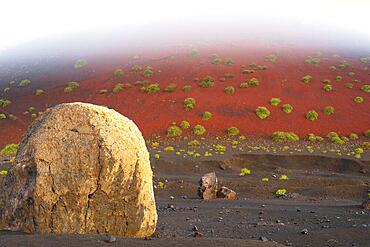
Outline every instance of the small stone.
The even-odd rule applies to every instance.
[[[192,230],[194,231],[198,231],[198,228],[195,224]]]
[[[308,229],[304,228],[306,229],[301,230],[301,233],[305,235],[308,235]]]
[[[172,196],[168,197],[172,200],[174,199],[174,196]]]
[[[116,237],[115,237],[111,235],[108,235],[104,237],[104,242],[111,243],[116,242]]]
[[[199,183],[200,183],[200,187],[198,188],[198,192],[201,198],[205,200],[217,199],[216,198],[218,187],[218,180],[216,176],[215,172],[211,172],[204,175],[201,179]]]
[[[268,240],[265,236],[261,236],[259,239],[264,242],[267,242]]]
[[[235,200],[237,197],[237,193],[234,191],[224,186],[223,185],[217,193],[217,197],[220,198],[226,199],[229,200]]]

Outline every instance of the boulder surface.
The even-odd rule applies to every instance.
[[[0,213],[0,225],[3,229],[28,232],[47,233],[96,233],[136,237],[150,236],[155,232],[157,217],[152,180],[152,172],[149,160],[149,155],[142,134],[132,121],[113,110],[100,106],[84,103],[68,103],[58,105],[45,111],[28,129],[27,133],[23,136],[16,157],[16,162],[3,182]]]

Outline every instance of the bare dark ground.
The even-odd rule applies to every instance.
[[[105,243],[103,235],[34,235],[2,231],[0,235],[0,246],[150,246],[313,246],[370,246],[370,213],[361,209],[360,205],[367,195],[367,191],[370,187],[369,161],[351,160],[317,156],[302,156],[250,155],[226,156],[222,159],[206,160],[197,160],[181,159],[163,155],[160,160],[151,162],[156,175],[155,181],[165,181],[165,189],[156,189],[156,196],[159,222],[156,233],[149,240],[117,238],[114,243]],[[198,181],[201,175],[210,171],[216,171],[221,183],[237,191],[240,199],[234,201],[203,201],[197,198],[196,191]],[[286,188],[289,196],[277,199],[274,192],[278,188]],[[240,167],[248,167],[252,171],[250,175],[239,177]],[[277,179],[282,174],[287,174],[289,179],[284,181]],[[261,176],[270,178],[270,182],[261,182]]]

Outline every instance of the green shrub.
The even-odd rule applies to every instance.
[[[353,77],[355,76],[355,72],[351,72],[353,71],[349,72],[348,71],[348,76]]]
[[[205,88],[210,88],[214,86],[214,78],[208,75],[209,76],[204,77],[202,81],[199,84],[200,87]]]
[[[199,53],[194,47],[191,51],[191,56],[194,57],[198,56],[199,54]]]
[[[233,86],[229,86],[225,88],[224,91],[226,94],[233,94],[235,92],[235,88]]]
[[[361,88],[362,91],[369,93],[370,91],[370,85],[363,85]]]
[[[368,130],[364,132],[364,136],[367,138],[370,138],[370,129],[368,129]]]
[[[19,146],[18,144],[7,144],[0,152],[0,154],[11,155],[17,154],[16,153],[17,151]]]
[[[212,118],[212,113],[207,111],[203,113],[202,118],[204,120],[208,120]]]
[[[18,85],[18,87],[23,87],[28,86],[31,82],[31,81],[27,79],[23,79],[23,81],[22,79]]]
[[[339,68],[343,70],[347,68],[349,65],[347,61],[343,60],[342,60],[338,66]]]
[[[184,101],[184,107],[186,111],[188,111],[194,108],[194,107],[196,103],[195,99],[193,98],[186,98]]]
[[[184,120],[184,122],[183,120],[180,124],[180,127],[183,129],[188,129],[190,127],[190,123],[189,122]]]
[[[229,136],[237,136],[239,133],[239,129],[236,127],[231,127],[227,129],[227,132]]]
[[[281,102],[280,98],[271,98],[270,100],[270,104],[273,106],[278,106]]]
[[[306,76],[302,77],[301,81],[307,84],[308,83],[310,83],[312,79],[312,76],[310,75],[304,75]]]
[[[305,60],[305,63],[310,64],[316,66],[320,64],[321,62],[320,58],[315,57],[307,56]]]
[[[147,66],[145,70],[143,71],[143,75],[146,77],[151,77],[153,74],[153,68],[151,66]]]
[[[308,134],[308,140],[311,142],[318,142],[323,141],[323,138],[320,136],[318,136],[312,133]]]
[[[108,93],[108,90],[106,89],[103,89],[99,90],[100,95],[101,94],[105,94]]]
[[[64,88],[64,93],[69,93],[73,91],[73,88],[69,86],[68,86]]]
[[[328,84],[327,84],[323,86],[323,90],[328,92],[333,90],[333,89],[332,85]]]
[[[75,89],[79,88],[80,85],[78,85],[80,84],[74,81],[72,81],[68,83],[68,87],[72,87],[70,88]]]
[[[142,67],[138,65],[133,65],[131,69],[131,71],[135,72],[139,72],[142,71]]]
[[[249,87],[249,83],[247,82],[244,82],[240,83],[239,87],[242,88],[248,88]]]
[[[323,110],[326,115],[332,115],[334,112],[334,107],[330,106],[328,106],[324,107],[324,110]]]
[[[263,119],[267,118],[270,114],[270,112],[266,107],[262,106],[258,106],[256,109],[256,111],[255,111],[257,116],[261,119]]]
[[[119,68],[115,70],[114,73],[114,77],[118,78],[116,77],[122,77],[124,75],[124,71],[121,69]]]
[[[244,69],[243,71],[242,69],[242,74],[251,74],[255,72],[254,70]]]
[[[234,64],[234,63],[233,59],[230,58],[226,58],[224,62],[225,65],[230,65]]]
[[[345,86],[347,88],[352,89],[353,87],[353,83],[346,83]]]
[[[35,91],[35,95],[38,96],[43,94],[44,92],[44,90],[42,89],[36,89]]]
[[[331,66],[330,65],[329,70],[334,71],[336,71],[336,66]]]
[[[184,85],[182,89],[184,92],[190,92],[192,88],[192,86],[190,85]]]
[[[312,110],[311,110],[307,112],[306,117],[308,120],[313,121],[318,119],[318,113],[316,111]]]
[[[227,152],[226,151],[226,146],[225,146],[218,144],[214,146],[215,151],[221,153]]]
[[[182,132],[181,128],[180,128],[177,126],[174,125],[167,128],[167,136],[174,137],[181,136]]]
[[[123,87],[123,84],[121,83],[117,83],[112,90],[113,93],[120,93],[118,92],[122,91]]]
[[[12,102],[10,100],[1,98],[0,101],[0,107],[4,108],[11,104]]]
[[[331,80],[327,79],[326,79],[322,81],[324,84],[331,84]]]
[[[173,92],[175,90],[176,86],[176,84],[175,83],[171,83],[163,90],[166,92]]]
[[[336,78],[336,81],[341,81],[342,80],[342,76],[338,76],[340,75],[336,76],[335,80]]]
[[[160,91],[160,88],[158,83],[153,83],[149,84],[145,89],[145,92],[149,94],[156,93]]]
[[[200,142],[197,140],[191,140],[193,141],[189,141],[187,144],[188,146],[195,147],[200,146]]]
[[[7,119],[7,117],[4,113],[0,113],[0,120],[5,119]]]
[[[249,81],[249,86],[254,87],[259,85],[260,84],[259,80],[255,78],[251,78]]]
[[[299,141],[299,136],[293,132],[289,132],[277,131],[273,133],[272,139],[275,141],[282,142],[286,142]]]
[[[285,104],[282,106],[282,110],[286,113],[288,113],[288,114],[292,112],[293,108],[290,104]]]
[[[219,56],[214,56],[212,60],[212,64],[220,64],[222,62],[221,58],[217,57]]]
[[[82,68],[88,64],[86,60],[84,59],[79,59],[75,62],[74,67],[75,69],[79,69]]]
[[[346,142],[347,138],[341,137],[335,132],[329,132],[327,136],[328,139],[332,142],[336,144],[344,144]]]
[[[364,101],[363,97],[359,96],[358,96],[354,98],[354,102],[359,103],[363,103]]]
[[[264,60],[267,61],[271,61],[269,62],[275,63],[277,59],[277,55],[275,54],[272,54],[265,56]]]
[[[193,129],[193,133],[196,135],[203,135],[206,131],[205,127],[201,125],[197,124],[199,125],[196,125]]]
[[[349,136],[350,139],[355,140],[359,138],[357,134],[355,133],[351,133]]]

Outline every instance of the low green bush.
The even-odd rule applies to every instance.
[[[142,67],[138,65],[133,65],[131,69],[132,72],[138,72],[142,71]]]
[[[123,69],[119,68],[118,68],[114,71],[113,76],[114,74],[114,77],[118,78],[116,77],[121,77],[125,74],[124,73]]]
[[[318,136],[312,133],[309,133],[308,136],[308,140],[311,142],[318,142],[323,141],[323,138],[320,136]]]
[[[270,100],[270,104],[273,106],[278,106],[281,102],[280,98],[271,98]]]
[[[359,138],[357,134],[355,133],[351,133],[349,136],[349,137],[351,140],[355,140]]]
[[[299,141],[299,136],[293,132],[289,132],[277,131],[273,133],[272,138],[274,141],[283,142],[288,142]]]
[[[260,84],[259,80],[255,78],[252,78],[250,79],[248,84],[250,85],[248,86],[254,87],[259,85]]]
[[[245,70],[242,70],[242,74],[251,74],[255,72],[254,70],[247,69],[243,69]]]
[[[331,66],[330,65],[329,70],[334,71],[336,71],[336,66]]]
[[[171,83],[163,90],[166,92],[173,92],[175,90],[176,86],[176,84],[175,83]]]
[[[310,75],[306,75],[302,77],[301,81],[307,84],[308,83],[310,83],[312,79],[312,76]]]
[[[361,88],[362,91],[369,93],[370,91],[370,85],[363,85]]]
[[[152,83],[147,86],[146,87],[145,92],[149,94],[156,93],[160,91],[160,88],[158,83]]]
[[[187,121],[183,120],[180,124],[180,127],[183,129],[188,129],[190,127],[190,123]]]
[[[240,83],[239,87],[242,88],[248,88],[249,87],[249,83],[247,82],[244,82]]]
[[[305,60],[305,63],[310,64],[316,66],[317,66],[321,63],[321,59],[317,57],[307,56]]]
[[[221,58],[216,55],[211,56],[213,57],[212,60],[212,64],[217,64],[215,65],[221,64],[222,61]]]
[[[197,140],[193,140],[191,141],[190,141],[186,144],[191,147],[196,147],[200,146],[200,142]]]
[[[195,99],[193,98],[186,98],[184,101],[184,107],[186,111],[188,111],[194,108],[194,107],[196,103]]]
[[[190,92],[192,88],[192,86],[190,85],[184,85],[182,89],[184,92]]]
[[[290,113],[293,111],[293,107],[289,104],[284,104],[282,107],[282,109],[284,112],[289,114]]]
[[[349,73],[348,71],[348,76],[353,77],[355,76],[355,72],[351,71]]]
[[[197,135],[203,135],[206,131],[205,127],[201,125],[197,124],[199,125],[194,126],[193,131],[194,134]]]
[[[204,120],[208,120],[212,118],[212,113],[207,111],[203,113],[202,118]]]
[[[225,88],[224,91],[226,94],[233,94],[235,92],[235,88],[233,86],[229,86]]]
[[[264,60],[267,61],[274,63],[277,61],[277,55],[275,54],[272,54],[265,56]]]
[[[121,83],[117,83],[112,90],[113,93],[118,93],[123,90],[123,84]]]
[[[108,93],[108,90],[106,89],[103,89],[99,90],[100,95],[101,94],[105,94]]]
[[[335,80],[336,78],[336,81],[341,81],[342,80],[342,76],[338,76],[340,75],[336,76]]]
[[[29,79],[24,79],[19,82],[18,87],[24,87],[28,86],[31,82]]]
[[[332,115],[334,112],[334,107],[330,106],[328,106],[324,107],[324,110],[323,110],[326,115]]]
[[[353,88],[353,83],[345,83],[345,87],[351,89]]]
[[[40,95],[44,94],[44,90],[42,89],[36,89],[35,91],[35,95],[37,96],[41,96]]]
[[[231,127],[227,129],[227,132],[229,136],[237,136],[240,132],[238,128],[236,127]]]
[[[7,119],[7,117],[4,113],[0,113],[0,120],[5,119]]]
[[[332,143],[339,144],[344,144],[347,140],[347,138],[341,137],[335,132],[329,132],[327,136],[327,137]]]
[[[79,69],[84,67],[88,64],[86,60],[84,59],[79,59],[75,62],[74,67],[75,69]]]
[[[182,135],[182,131],[181,128],[180,128],[177,126],[174,125],[167,128],[167,136],[174,137],[180,136]]]
[[[359,103],[363,103],[364,102],[364,98],[360,96],[358,96],[354,98],[354,102]]]
[[[151,66],[147,66],[145,70],[143,71],[143,75],[146,77],[151,77],[153,74],[153,68]]]
[[[364,136],[367,138],[370,138],[370,129],[368,129],[368,130],[364,132]]]
[[[206,75],[208,76],[205,76],[201,82],[199,84],[200,87],[205,88],[210,88],[214,86],[214,78],[212,76]]]
[[[318,119],[319,114],[314,110],[311,110],[307,112],[306,117],[308,120],[313,121]]]
[[[255,111],[257,116],[261,119],[263,119],[267,118],[270,114],[270,112],[266,107],[262,106],[258,106],[256,109],[256,111]]]
[[[234,63],[233,59],[230,58],[226,58],[224,62],[225,65],[230,65],[234,64]]]
[[[327,84],[323,86],[323,90],[328,92],[333,90],[333,86],[329,84]]]
[[[8,99],[5,99],[1,98],[0,101],[0,107],[4,108],[11,104],[13,102]]]
[[[13,144],[13,143],[11,144],[7,144],[0,152],[0,154],[8,155],[12,155],[16,154],[17,151],[19,146],[18,144]]]
[[[322,81],[324,85],[325,84],[331,84],[331,80],[327,79],[326,79]]]
[[[349,65],[347,61],[346,60],[342,60],[338,66],[339,68],[343,70],[347,68]]]

